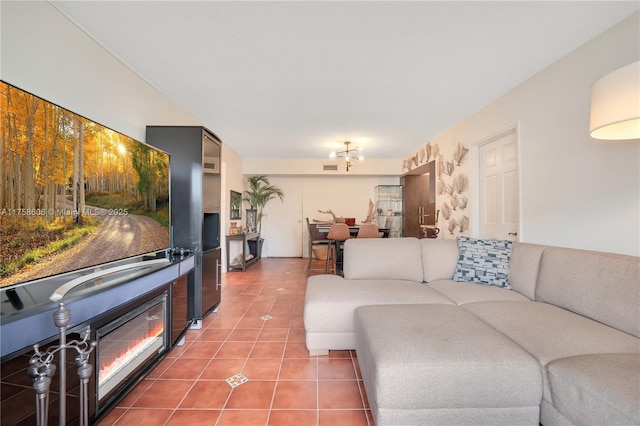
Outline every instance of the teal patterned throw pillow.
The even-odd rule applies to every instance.
[[[473,282],[485,285],[497,286],[508,289],[511,288],[508,282],[509,265],[513,242],[506,240],[495,240],[471,239],[460,235],[458,242],[459,248],[458,260],[453,278],[454,281],[458,281]]]

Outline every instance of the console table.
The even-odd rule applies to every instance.
[[[256,249],[256,253],[250,253],[254,256],[251,260],[246,260],[248,241],[256,241],[257,245],[259,244],[260,234],[256,232],[252,233],[248,233],[233,235],[226,235],[227,270],[227,271],[238,270],[246,271],[247,267],[257,261],[260,257],[260,251]],[[231,264],[230,247],[230,241],[238,241],[242,243],[242,262],[239,264]]]

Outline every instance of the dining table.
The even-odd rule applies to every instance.
[[[343,257],[343,249],[342,245],[343,241],[334,241],[336,254],[336,260],[335,275],[342,275]],[[315,224],[318,231],[324,233],[328,233],[331,227],[331,224]],[[357,224],[355,225],[350,225],[349,228],[351,238],[357,237],[358,232],[361,226]],[[390,234],[390,228],[378,228],[382,238],[389,238]]]
[[[324,233],[328,233],[332,224],[316,224],[318,231]],[[356,237],[358,233],[359,229],[361,225],[349,225],[349,229],[351,237]],[[390,234],[390,228],[379,227],[378,229],[380,232],[382,238],[389,238]]]

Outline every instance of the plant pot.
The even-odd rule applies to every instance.
[[[255,258],[261,258],[262,249],[264,240],[263,238],[258,238],[260,239],[248,240],[247,242],[249,247],[249,251],[254,257]]]

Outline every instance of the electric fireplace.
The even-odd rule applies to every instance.
[[[142,376],[169,347],[168,293],[164,292],[151,299],[125,312],[121,312],[110,321],[96,328],[95,335],[96,346],[95,361],[97,413],[98,417],[104,409],[122,395],[130,386],[131,382]]]
[[[167,348],[167,295],[163,294],[155,298],[96,330],[96,343],[97,402],[100,408],[103,401],[147,364]]]

